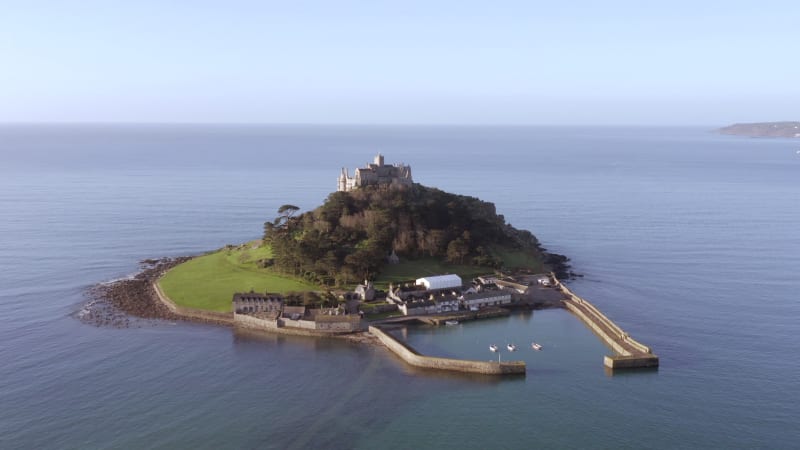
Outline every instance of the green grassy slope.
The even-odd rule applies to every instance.
[[[164,293],[178,305],[215,311],[230,311],[233,293],[253,290],[257,292],[279,292],[316,290],[320,287],[292,278],[283,276],[266,269],[259,268],[256,263],[259,259],[270,257],[271,253],[268,247],[254,247],[255,243],[249,243],[233,249],[224,249],[193,259],[170,270],[159,282]]]

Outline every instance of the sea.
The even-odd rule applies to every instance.
[[[453,449],[800,448],[800,300],[800,140],[723,136],[706,127],[578,127],[133,125],[0,125],[0,449],[262,448]],[[236,332],[230,328],[183,322],[131,320],[128,327],[95,326],[80,319],[90,304],[90,287],[136,274],[145,258],[191,255],[257,238],[280,205],[291,202],[306,211],[322,203],[334,189],[341,169],[364,166],[380,151],[388,162],[410,164],[416,182],[492,202],[511,225],[531,230],[548,250],[569,256],[578,277],[569,285],[661,358],[658,370],[607,372],[602,358],[611,352],[577,318],[562,310],[542,310],[450,327],[411,327],[398,331],[411,345],[428,354],[478,359],[525,360],[527,376],[507,379],[415,371],[382,348],[337,341]],[[487,345],[515,343],[519,351],[492,354]],[[540,353],[529,349],[533,341],[544,345]]]

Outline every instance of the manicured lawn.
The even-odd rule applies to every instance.
[[[299,280],[274,273],[267,269],[262,269],[257,266],[257,260],[271,256],[270,248],[266,247],[252,248],[256,243],[249,243],[231,250],[225,249],[193,259],[170,270],[159,283],[164,293],[178,305],[216,311],[230,311],[232,295],[236,292],[248,292],[252,290],[259,292],[278,292],[318,290],[318,286]]]

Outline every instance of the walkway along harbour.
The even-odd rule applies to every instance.
[[[604,357],[604,365],[611,369],[646,368],[659,366],[659,357],[652,353],[651,349],[632,338],[588,301],[574,294],[552,274],[555,286],[563,292],[565,297],[563,301],[565,307],[579,318],[612,349],[618,354]]]

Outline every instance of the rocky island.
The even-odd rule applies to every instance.
[[[525,374],[525,363],[520,361],[495,362],[455,360],[423,356],[392,336],[384,327],[410,322],[442,325],[506,315],[513,309],[566,308],[584,321],[619,355],[606,360],[607,367],[634,367],[658,365],[658,360],[648,348],[631,339],[589,303],[573,294],[558,280],[576,276],[569,269],[567,257],[546,251],[531,232],[510,226],[492,203],[414,183],[409,165],[386,165],[382,155],[352,176],[343,168],[335,191],[319,207],[303,213],[290,203],[280,207],[275,218],[264,223],[263,238],[192,257],[143,261],[143,271],[133,278],[105,284],[94,290],[96,304],[103,300],[112,307],[83,315],[100,324],[128,324],[127,318],[107,317],[117,309],[136,317],[195,320],[259,332],[347,339],[359,342],[381,343],[410,364],[428,368],[487,374]]]
[[[792,138],[800,138],[800,122],[792,121],[784,122],[743,123],[735,124],[721,128],[718,131],[723,134],[744,136],[753,137],[769,137]]]

